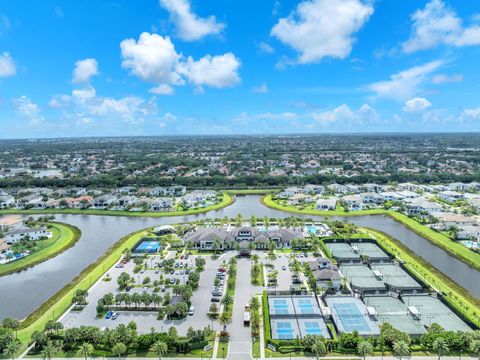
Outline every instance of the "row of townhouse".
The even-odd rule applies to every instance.
[[[23,209],[73,208],[84,209],[90,208],[95,209],[108,209],[113,208],[117,210],[122,210],[132,208],[139,209],[143,209],[147,208],[153,211],[164,211],[169,209],[173,209],[176,203],[181,204],[187,208],[205,206],[208,202],[213,203],[217,197],[217,192],[212,190],[195,190],[187,194],[184,186],[172,187],[165,188],[156,188],[148,193],[150,196],[139,196],[133,195],[132,188],[126,188],[116,189],[108,194],[104,194],[100,191],[87,191],[83,188],[67,189],[69,190],[62,189],[54,192],[36,189],[25,189],[13,192],[9,194],[3,191],[0,194],[0,209],[14,208]],[[168,196],[159,196],[154,194],[167,194]],[[182,196],[169,196],[175,193]]]

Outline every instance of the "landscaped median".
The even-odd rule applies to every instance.
[[[71,306],[72,298],[76,290],[81,289],[86,290],[103,276],[121,257],[124,249],[133,247],[150,229],[143,229],[122,238],[106,251],[96,262],[91,264],[87,267],[70,283],[59,291],[28,316],[21,324],[21,329],[18,333],[18,339],[25,343],[29,341],[32,334],[35,330],[43,331],[45,325],[48,321],[57,319]]]
[[[26,257],[4,264],[0,265],[0,277],[13,273],[18,272],[55,257],[74,245],[80,239],[81,233],[80,229],[68,224],[57,222],[49,222],[44,224],[48,226],[48,230],[52,232],[52,238],[43,241],[43,246],[38,250],[36,250]],[[39,239],[37,243],[42,242]]]
[[[234,197],[227,193],[223,192],[222,200],[218,203],[207,207],[190,209],[182,211],[179,210],[175,211],[155,212],[149,211],[140,211],[138,212],[119,210],[85,209],[73,209],[69,208],[61,209],[51,209],[37,210],[27,209],[29,210],[12,209],[0,210],[0,215],[7,214],[20,214],[24,215],[45,214],[73,214],[92,215],[115,216],[146,217],[162,217],[181,216],[198,214],[220,209],[230,205],[235,201]]]
[[[271,194],[263,197],[261,202],[266,206],[278,210],[299,214],[325,216],[351,216],[374,215],[385,215],[400,223],[448,253],[471,267],[480,271],[480,254],[469,249],[463,245],[452,240],[447,236],[428,227],[418,222],[404,214],[391,210],[377,209],[353,211],[323,211],[311,209],[299,209],[293,206],[282,205],[274,201]]]

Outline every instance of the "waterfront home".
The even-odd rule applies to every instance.
[[[336,210],[337,200],[336,196],[331,198],[323,199],[318,199],[316,203],[316,209],[321,210]]]
[[[345,207],[347,209],[350,211],[360,210],[364,208],[363,200],[361,196],[359,195],[348,195],[344,196],[340,199],[342,203]]]
[[[11,207],[15,204],[15,198],[12,196],[7,194],[5,195],[0,195],[0,209],[5,209]]]
[[[406,199],[404,202],[407,209],[407,213],[414,216],[418,215],[438,213],[442,211],[442,207],[437,203],[429,201],[422,197],[411,199]]]
[[[151,202],[150,209],[153,211],[163,211],[168,210],[173,208],[173,199],[169,197],[165,197],[161,198],[156,198]]]
[[[115,196],[107,194],[108,195],[103,195],[98,197],[94,199],[93,203],[93,207],[96,209],[105,209],[107,208],[114,203],[117,199]]]
[[[9,244],[18,242],[23,239],[28,239],[34,241],[40,240],[43,237],[50,238],[52,235],[52,233],[48,231],[46,227],[41,227],[37,228],[23,228],[15,229],[6,233],[4,236],[4,240]]]

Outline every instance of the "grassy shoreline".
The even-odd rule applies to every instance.
[[[64,314],[67,309],[71,306],[71,300],[74,294],[77,289],[88,289],[104,275],[121,257],[124,248],[134,246],[141,237],[151,229],[149,228],[134,232],[123,237],[114,244],[100,257],[93,263],[89,265],[77,276],[68,284],[61,289],[49,299],[41,305],[26,318],[21,323],[21,329],[18,333],[18,339],[25,343],[29,341],[31,336],[34,331],[43,329],[46,322],[53,319],[57,319]]]
[[[53,227],[52,232],[57,238],[53,243],[37,251],[26,257],[6,264],[0,265],[0,277],[25,270],[26,269],[53,258],[75,245],[81,236],[81,231],[76,227],[69,224],[58,222],[49,222]]]
[[[262,204],[270,208],[274,209],[298,214],[311,215],[330,217],[335,216],[354,216],[377,215],[385,215],[396,221],[443,250],[452,256],[480,272],[480,254],[474,252],[459,243],[452,240],[444,234],[437,232],[426,226],[421,224],[405,215],[396,211],[380,209],[362,210],[348,212],[335,210],[336,211],[305,210],[301,210],[291,206],[284,206],[277,203],[273,200],[271,195],[267,195],[262,198]]]
[[[185,211],[152,212],[151,211],[143,212],[118,211],[112,210],[90,209],[56,209],[34,210],[24,210],[14,209],[0,210],[0,215],[18,214],[21,215],[36,215],[59,214],[77,214],[86,215],[109,216],[149,217],[167,217],[191,215],[209,212],[209,211],[216,210],[229,206],[235,201],[234,197],[224,191],[222,201],[216,204],[203,208],[190,209]]]

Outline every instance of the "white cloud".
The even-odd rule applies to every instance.
[[[199,87],[206,85],[212,87],[221,88],[234,86],[240,82],[240,78],[238,74],[238,70],[241,64],[239,59],[232,53],[225,53],[227,54],[214,56],[207,55],[196,61],[191,57],[188,57],[186,62],[179,63],[178,68],[178,72],[183,75],[192,83]]]
[[[252,88],[252,92],[259,93],[268,93],[268,87],[266,83],[265,82],[261,84]]]
[[[86,58],[88,59],[79,60],[75,62],[75,67],[72,74],[72,82],[77,84],[82,83],[88,83],[92,77],[99,74],[97,61],[93,58]]]
[[[302,64],[307,63],[317,62],[326,57],[343,59],[350,54],[355,39],[354,34],[359,31],[364,24],[374,12],[371,2],[364,3],[360,0],[306,0],[299,3],[295,11],[286,18],[281,18],[271,31],[271,35],[300,53],[297,62]]]
[[[174,46],[169,37],[163,37],[159,35],[145,32],[140,35],[138,42],[133,39],[128,39],[121,42],[122,66],[132,74],[145,81],[158,84],[149,91],[156,94],[168,95],[173,94],[173,85],[183,85],[186,80],[196,86],[198,92],[203,92],[203,86],[207,86],[219,88],[234,86],[240,82],[238,71],[241,64],[239,59],[231,52],[220,55],[206,55],[198,60],[189,57],[185,59],[182,55],[177,53]]]
[[[15,75],[16,73],[16,66],[11,56],[8,52],[3,52],[0,56],[0,78],[3,77],[10,77]]]
[[[469,109],[465,109],[462,114],[462,118],[465,119],[473,119],[475,120],[480,119],[480,108],[471,108]]]
[[[405,102],[403,109],[403,111],[408,112],[420,112],[424,111],[432,105],[432,103],[425,98],[416,97]]]
[[[97,96],[95,88],[91,87],[79,89],[74,89],[71,95],[62,94],[54,96],[49,103],[51,107],[63,110],[64,116],[68,118],[74,118],[85,124],[86,123],[91,123],[93,119],[102,119],[123,120],[124,122],[134,124],[143,122],[149,119],[155,119],[158,113],[158,110],[155,97],[146,100],[137,96],[126,96],[118,99],[110,97]],[[84,119],[91,119],[85,122]]]
[[[378,112],[374,108],[367,104],[363,104],[359,109],[355,111],[351,109],[348,105],[343,104],[332,110],[324,111],[317,111],[310,114],[313,119],[319,123],[324,126],[339,122],[345,122],[349,124],[364,124],[377,122],[379,118]]]
[[[24,95],[20,97],[13,99],[13,103],[17,113],[25,118],[29,121],[29,126],[37,126],[42,124],[44,120],[43,116],[41,114],[41,110],[39,106],[27,97]]]
[[[262,113],[257,115],[256,118],[260,119],[271,120],[291,120],[299,118],[297,117],[299,116],[295,113],[291,112],[273,113],[270,112],[266,113]]]
[[[7,32],[10,29],[11,25],[9,18],[5,15],[4,14],[0,14],[0,37],[3,33]]]
[[[151,34],[147,32],[143,32],[139,37],[138,42],[131,38],[122,41],[120,45],[122,58],[122,67],[134,75],[145,81],[155,83],[168,85],[173,84],[178,84],[182,82],[179,76],[175,71],[175,67],[181,56],[177,53],[173,44],[168,36],[164,37],[156,34]]]
[[[461,82],[464,80],[464,76],[461,74],[448,75],[446,74],[437,74],[439,75],[434,75],[432,78],[432,83],[437,84],[452,83]]]
[[[174,92],[174,90],[172,86],[165,84],[161,84],[157,86],[150,89],[149,91],[152,93],[159,95],[172,95]]]
[[[437,60],[418,66],[413,67],[395,74],[391,75],[389,80],[382,81],[373,83],[367,86],[370,91],[374,92],[376,97],[390,98],[398,100],[406,100],[421,91],[420,86],[431,78],[432,74],[444,65],[444,61]]]
[[[189,41],[193,41],[198,40],[206,36],[218,34],[224,29],[225,25],[217,22],[215,16],[210,16],[207,18],[200,18],[191,10],[191,5],[188,0],[160,0],[160,4],[170,13],[170,18],[177,28],[177,34],[182,40]]]
[[[262,41],[255,44],[260,52],[260,53],[271,54],[275,52],[275,50],[269,43]]]
[[[409,39],[401,45],[403,50],[408,53],[437,47],[439,45],[449,45],[458,47],[472,45],[480,45],[480,25],[474,24],[469,27],[463,27],[462,22],[454,10],[446,6],[442,0],[431,0],[425,7],[414,12],[411,17],[412,21],[412,33]]]

